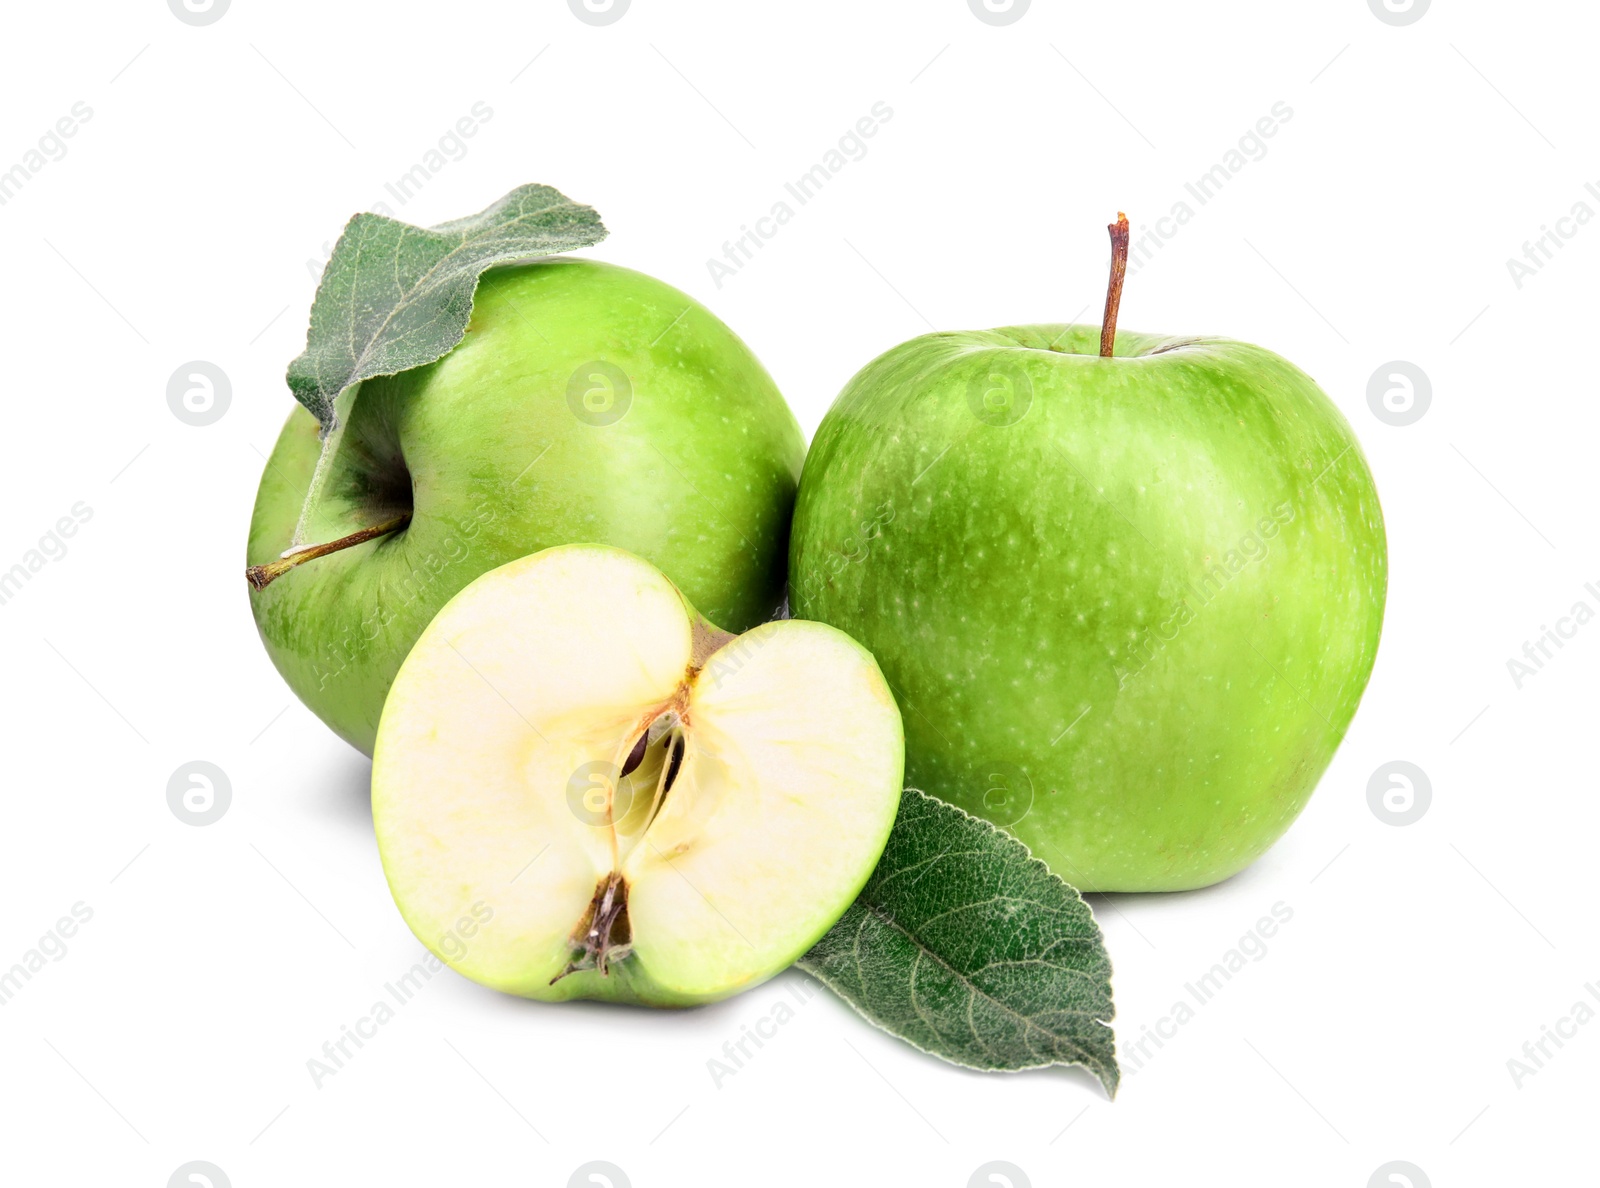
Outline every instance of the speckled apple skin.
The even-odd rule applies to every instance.
[[[905,716],[908,782],[1007,827],[1068,882],[1090,892],[1202,888],[1242,870],[1273,844],[1303,809],[1349,725],[1376,659],[1386,591],[1386,538],[1374,481],[1349,425],[1311,378],[1272,352],[1240,342],[1119,333],[1114,359],[1098,358],[1098,327],[1046,325],[922,336],[884,353],[852,378],[820,426],[804,467],[791,540],[791,603],[795,614],[845,629],[875,653]]]

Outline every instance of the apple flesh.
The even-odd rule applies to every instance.
[[[391,891],[412,932],[445,962],[484,986],[536,999],[590,998],[665,1006],[709,1002],[750,987],[789,966],[833,924],[864,885],[885,846],[902,790],[903,740],[898,710],[870,653],[831,626],[799,621],[772,621],[736,638],[709,624],[657,569],[621,550],[574,544],[523,558],[480,577],[454,598],[423,633],[394,681],[377,738],[372,785],[375,832]]]
[[[558,258],[487,271],[479,285],[465,340],[435,364],[363,383],[355,393],[321,498],[305,518],[307,539],[323,543],[408,516],[399,532],[303,563],[251,594],[252,610],[269,655],[293,691],[339,735],[370,754],[385,695],[401,661],[439,607],[474,578],[508,561],[557,544],[594,541],[629,549],[660,567],[714,620],[741,631],[770,617],[782,600],[788,525],[805,445],[797,423],[771,379],[744,343],[709,311],[676,289],[639,273],[594,261]],[[293,542],[321,447],[316,419],[299,407],[289,418],[264,471],[251,523],[247,564],[273,563]]]
[[[835,624],[872,650],[899,699],[907,727],[907,782],[1006,826],[1069,883],[1088,891],[1174,890],[1206,886],[1241,870],[1265,851],[1299,814],[1348,727],[1375,660],[1386,590],[1385,534],[1374,482],[1348,423],[1309,377],[1270,351],[1234,341],[1116,333],[1114,358],[1098,356],[1099,326],[1042,325],[924,336],[893,348],[854,376],[821,424],[805,464],[791,539],[791,604],[796,615]]]

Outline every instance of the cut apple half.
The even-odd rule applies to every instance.
[[[881,855],[898,806],[903,774],[903,727],[892,695],[871,654],[837,629],[807,621],[772,621],[735,638],[703,620],[661,572],[628,552],[576,544],[546,550],[490,571],[456,594],[426,629],[399,671],[383,711],[373,759],[373,811],[379,849],[393,896],[411,931],[445,963],[485,986],[540,1000],[591,998],[675,1006],[713,1001],[754,985],[787,967],[816,941],[855,898]]]

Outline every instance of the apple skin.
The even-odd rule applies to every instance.
[[[509,561],[559,544],[586,542],[614,545],[643,557],[666,573],[708,617],[738,633],[770,618],[783,598],[788,528],[805,445],[798,424],[764,367],[726,325],[687,295],[641,273],[595,261],[557,257],[484,273],[464,341],[438,362],[399,375],[368,380],[354,396],[322,500],[310,516],[309,542],[337,539],[411,508],[412,521],[396,534],[301,564],[249,596],[260,635],[275,666],[300,699],[345,740],[370,755],[384,699],[401,662],[438,609],[476,577]],[[250,528],[247,565],[269,563],[290,545],[321,447],[317,420],[298,406],[286,423],[261,479]],[[620,369],[632,394],[620,419],[610,419],[623,402],[606,407],[604,379],[592,378],[596,360]]]
[[[1118,333],[1113,359],[1098,358],[1099,327],[1047,325],[920,336],[881,355],[850,381],[820,425],[804,468],[791,539],[792,612],[842,628],[874,653],[900,702],[906,728],[907,782],[1005,826],[1066,880],[1084,891],[1152,891],[1200,888],[1239,872],[1267,849],[1300,813],[1348,727],[1376,657],[1386,589],[1386,539],[1374,482],[1348,423],[1309,377],[1272,352],[1240,342]]]

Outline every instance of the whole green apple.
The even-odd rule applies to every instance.
[[[594,542],[629,550],[660,568],[708,618],[737,633],[769,618],[782,599],[788,526],[805,446],[796,421],[768,374],[743,342],[714,315],[680,291],[638,272],[589,260],[558,257],[488,270],[479,283],[465,339],[435,364],[364,382],[356,392],[317,504],[305,518],[313,541],[338,539],[339,551],[311,549],[251,592],[253,614],[270,657],[294,692],[340,736],[370,755],[387,690],[410,648],[441,606],[476,577],[517,558],[560,544]],[[298,407],[288,419],[261,479],[248,540],[248,565],[271,567],[293,540],[321,450],[317,418]]]
[[[1309,376],[1266,349],[1221,339],[1114,334],[1115,301],[1107,301],[1114,357],[1096,352],[1104,327],[1044,325],[925,335],[887,351],[852,378],[821,424],[804,467],[790,545],[792,612],[842,628],[872,651],[900,701],[906,727],[906,781],[1007,827],[1072,885],[1095,891],[1175,890],[1206,886],[1238,872],[1266,850],[1301,812],[1348,726],[1375,660],[1386,592],[1386,540],[1375,485],[1349,425]]]

